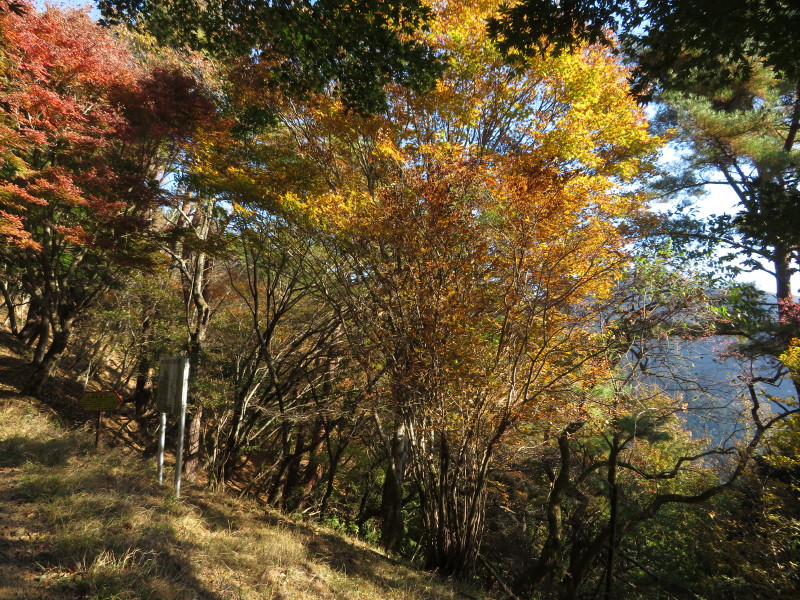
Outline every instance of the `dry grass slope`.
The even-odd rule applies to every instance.
[[[155,482],[155,462],[142,460],[139,453],[127,445],[95,449],[90,428],[63,428],[48,406],[14,394],[15,382],[5,375],[14,369],[2,368],[0,376],[0,599],[58,600],[75,599],[110,600],[416,599],[484,598],[480,592],[439,579],[388,558],[362,542],[309,523],[297,522],[264,510],[253,503],[198,487],[186,486],[179,501]],[[7,346],[2,356],[5,368],[13,358]]]

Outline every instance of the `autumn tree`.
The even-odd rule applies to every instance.
[[[492,29],[508,54],[536,52],[550,40],[566,48],[578,39],[608,40],[613,30],[635,67],[634,86],[639,93],[662,103],[661,123],[675,132],[684,164],[670,165],[670,172],[657,183],[656,192],[684,201],[690,209],[707,186],[726,187],[736,194],[738,213],[699,220],[688,211],[678,215],[669,230],[675,242],[703,257],[715,252],[722,267],[734,272],[761,270],[774,276],[776,303],[768,296],[740,285],[732,286],[726,303],[719,307],[718,332],[732,337],[738,349],[760,365],[744,375],[754,403],[759,403],[757,385],[787,380],[792,368],[786,351],[796,332],[796,305],[791,277],[797,273],[800,242],[797,235],[798,193],[798,131],[800,127],[800,62],[792,48],[798,43],[798,13],[793,2],[752,0],[732,3],[710,2],[524,2],[508,5]],[[789,413],[784,398],[771,397],[774,409]],[[761,503],[765,512],[772,509],[767,502]],[[784,583],[776,574],[776,588]]]
[[[576,409],[563,420],[521,422],[509,438],[514,441],[500,449],[501,465],[490,481],[489,542],[485,556],[521,598],[538,593],[545,597],[576,598],[594,590],[595,597],[647,597],[657,589],[681,597],[700,568],[697,556],[688,558],[681,545],[684,523],[730,502],[731,494],[750,479],[747,470],[760,461],[758,448],[769,440],[769,431],[791,417],[792,409],[767,404],[761,394],[742,382],[734,396],[732,383],[721,388],[692,372],[692,361],[713,343],[715,315],[703,279],[694,276],[674,261],[664,262],[662,256],[650,255],[630,267],[598,325],[609,343],[599,357],[606,370],[591,387],[573,390]],[[704,440],[702,421],[708,420],[715,426]]]
[[[5,232],[4,252],[7,277],[20,277],[31,297],[31,307],[38,320],[37,370],[25,390],[40,395],[68,342],[73,323],[94,305],[101,293],[116,282],[118,268],[134,264],[147,265],[153,250],[145,234],[159,196],[159,153],[165,144],[181,139],[204,105],[195,93],[190,79],[174,72],[138,70],[122,44],[80,12],[52,10],[24,15],[3,15],[7,85],[3,92],[3,211],[14,230]],[[160,117],[179,107],[180,119],[168,124]]]
[[[791,298],[790,279],[796,268],[798,242],[795,218],[798,201],[797,135],[800,128],[799,61],[791,49],[797,43],[798,15],[791,2],[751,0],[730,4],[712,0],[700,2],[582,2],[559,3],[533,0],[506,6],[490,26],[509,57],[535,52],[548,43],[564,48],[585,39],[608,42],[612,31],[622,38],[624,47],[635,64],[634,88],[650,97],[656,96],[670,107],[669,117],[678,127],[680,141],[688,144],[690,169],[699,177],[671,181],[674,191],[716,182],[731,186],[740,201],[741,212],[733,218],[720,219],[708,231],[694,232],[696,237],[723,239],[737,253],[751,256],[751,268],[771,268],[776,278],[777,297],[783,301]]]
[[[301,488],[312,487],[320,475],[315,460],[336,421],[333,397],[337,394],[332,382],[346,357],[336,356],[337,322],[332,312],[315,294],[312,275],[315,261],[314,242],[284,220],[269,214],[260,215],[241,207],[234,226],[239,237],[239,259],[228,264],[228,281],[235,295],[229,302],[227,312],[238,315],[239,330],[229,351],[237,360],[229,360],[225,370],[233,375],[232,398],[215,417],[217,443],[211,456],[210,466],[219,483],[226,483],[235,473],[238,465],[247,458],[244,448],[256,448],[271,459],[272,472],[259,473],[267,499],[291,510],[303,503]],[[301,470],[301,462],[308,453],[309,464]],[[234,299],[241,303],[235,314],[232,310]]]
[[[359,0],[352,2],[295,2],[279,5],[183,3],[152,1],[130,3],[112,1],[100,3],[106,23],[122,23],[138,33],[151,35],[161,44],[174,47],[187,47],[223,61],[245,77],[248,101],[244,104],[238,103],[241,86],[237,83],[221,88],[223,101],[240,134],[276,124],[275,94],[303,100],[314,93],[324,92],[338,96],[352,109],[365,112],[379,110],[385,103],[385,83],[394,82],[420,89],[430,89],[441,62],[413,34],[425,26],[431,10],[418,0],[377,3]],[[192,245],[182,244],[172,254],[187,286],[186,303],[190,329],[190,353],[198,364],[211,308],[206,293],[210,288],[204,284],[212,272],[214,259],[210,251],[212,239],[205,236],[221,223],[213,218],[217,199],[204,193],[199,185],[189,184],[186,197],[197,201],[185,213],[193,216],[176,220],[176,228],[200,241],[195,253],[185,251]],[[199,405],[193,412],[189,446],[195,448],[201,427],[202,410]],[[196,465],[193,459],[186,462],[187,468]]]
[[[716,485],[716,476],[705,460],[731,452],[729,448],[709,446],[687,434],[683,417],[690,413],[686,397],[700,395],[704,384],[680,376],[688,361],[687,341],[711,334],[713,320],[706,293],[700,283],[652,258],[637,261],[626,273],[615,298],[603,311],[602,327],[609,343],[600,356],[608,372],[583,394],[577,419],[543,426],[551,439],[537,442],[547,448],[542,455],[531,457],[532,463],[525,470],[547,479],[546,497],[532,504],[528,512],[542,522],[547,532],[519,580],[526,593],[533,589],[548,590],[563,598],[578,598],[590,579],[604,591],[602,598],[614,597],[617,564],[629,545],[622,540],[643,522],[652,519],[663,506],[675,502],[693,502],[696,494]],[[695,399],[692,409],[705,410],[709,406]]]
[[[388,460],[382,503],[383,542],[394,549],[403,537],[402,505],[409,472],[420,498],[427,566],[465,575],[475,570],[483,529],[486,483],[496,449],[516,423],[569,409],[566,395],[594,351],[592,302],[601,302],[624,260],[625,237],[616,225],[637,213],[637,196],[623,194],[617,184],[634,178],[652,147],[643,118],[627,94],[623,71],[601,47],[588,47],[566,57],[547,56],[516,71],[509,69],[483,33],[483,19],[492,11],[491,5],[450,3],[440,8],[428,43],[456,58],[433,94],[417,95],[395,88],[387,116],[326,129],[315,124],[295,127],[304,143],[330,164],[354,166],[338,169],[332,197],[297,201],[326,226],[335,267],[328,275],[349,341],[373,386],[373,417]],[[311,113],[312,123],[331,120],[325,105]]]

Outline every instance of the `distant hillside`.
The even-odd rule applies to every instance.
[[[686,340],[676,339],[668,341],[663,354],[672,358],[650,368],[653,376],[650,382],[656,382],[688,403],[688,410],[685,416],[687,426],[696,437],[708,437],[716,443],[742,430],[740,416],[743,411],[749,413],[750,403],[746,381],[755,376],[768,378],[777,372],[778,364],[764,359],[752,362],[746,357],[736,356],[733,340],[729,337],[717,336],[700,340]],[[789,400],[795,397],[795,389],[789,377],[784,377],[773,384],[764,382],[755,385],[765,401],[769,396]]]

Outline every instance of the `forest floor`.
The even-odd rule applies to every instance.
[[[137,600],[466,599],[486,598],[483,592],[442,579],[387,556],[362,541],[312,522],[287,517],[247,500],[184,482],[179,500],[169,487],[157,485],[155,459],[143,459],[141,449],[131,444],[124,433],[130,419],[113,419],[99,448],[95,448],[92,417],[78,408],[75,386],[58,380],[43,402],[18,394],[28,372],[25,350],[10,336],[0,333],[0,600],[16,599],[35,600]]]

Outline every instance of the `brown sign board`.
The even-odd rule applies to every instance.
[[[82,408],[87,411],[112,411],[117,410],[122,403],[122,397],[115,391],[100,391],[98,392],[87,392],[80,398],[79,403]]]

